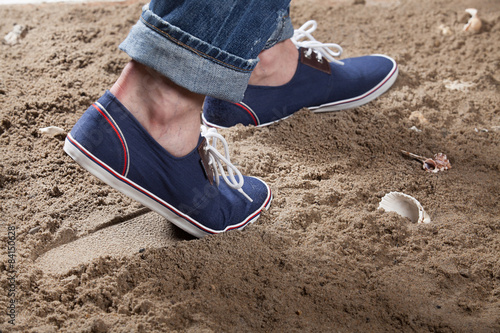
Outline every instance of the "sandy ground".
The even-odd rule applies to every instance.
[[[56,125],[68,131],[84,111],[112,84],[128,59],[117,47],[139,15],[141,3],[76,5],[0,6],[0,37],[5,36],[16,22],[29,29],[19,45],[0,45],[0,285],[0,330],[23,332],[280,332],[500,332],[500,83],[500,2],[496,0],[419,1],[399,0],[371,1],[295,0],[292,4],[293,22],[298,26],[311,18],[318,21],[317,40],[338,42],[344,49],[343,58],[372,53],[388,54],[399,62],[400,76],[392,89],[374,102],[350,111],[314,115],[305,109],[287,120],[263,129],[238,127],[222,132],[231,144],[232,157],[242,172],[265,179],[276,194],[271,208],[259,221],[243,230],[196,240],[170,225],[167,221],[93,178],[62,152],[63,138],[40,134],[39,128]],[[417,225],[398,215],[376,209],[382,197],[390,191],[401,191],[417,198],[432,218],[431,224]],[[434,174],[423,171],[419,162],[400,155],[401,149],[428,156],[441,152],[449,157],[453,169]],[[468,18],[465,8],[477,7],[484,26],[478,35],[461,31]],[[439,25],[449,26],[449,35],[443,35]]]

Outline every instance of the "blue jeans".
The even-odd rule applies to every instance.
[[[152,0],[150,4],[144,6],[141,17],[120,46],[131,58],[161,73],[177,84],[193,92],[235,102],[242,100],[252,71],[258,62],[258,54],[277,43],[293,36],[293,29],[289,15],[289,0],[177,0],[173,1],[163,0]]]

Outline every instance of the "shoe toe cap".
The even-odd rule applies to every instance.
[[[395,61],[390,57],[383,55],[374,54],[355,58],[350,58],[345,60],[345,69],[354,76],[355,80],[363,79],[370,82],[372,85],[382,80],[393,73],[397,66]]]
[[[226,225],[225,228],[243,228],[247,223],[252,222],[255,218],[259,216],[263,209],[267,209],[269,207],[271,199],[271,191],[268,185],[263,181],[254,177],[244,176],[244,184],[242,189],[253,201],[249,201],[242,193],[228,188],[225,192],[225,197],[231,205],[231,217],[225,220],[230,221],[230,225]],[[227,187],[221,184],[221,189]]]

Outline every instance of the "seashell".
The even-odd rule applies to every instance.
[[[436,172],[439,171],[435,168],[437,168],[437,165],[435,161],[431,159],[426,159],[422,162],[423,164],[423,169],[429,172]]]
[[[433,159],[407,152],[408,151],[400,150],[405,155],[420,161],[423,163],[422,168],[429,172],[435,173],[446,170],[451,169],[451,165],[445,154],[439,153],[435,154]]]
[[[471,8],[464,10],[471,15],[471,17],[468,22],[464,27],[463,30],[465,31],[469,31],[474,33],[478,33],[481,29],[482,23],[478,16],[477,15],[477,9]]]
[[[48,127],[39,129],[41,133],[49,135],[54,135],[52,136],[59,135],[65,135],[66,133],[67,132],[63,129],[55,126],[50,126]]]
[[[390,192],[384,196],[379,204],[378,210],[382,208],[386,211],[391,212],[396,212],[401,216],[409,218],[413,223],[430,223],[431,221],[430,217],[424,210],[421,204],[413,197],[409,195],[399,192]]]
[[[442,171],[446,170],[451,169],[451,165],[445,154],[439,153],[434,155],[435,169],[437,171],[432,171],[435,172]]]

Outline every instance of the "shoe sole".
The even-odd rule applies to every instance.
[[[268,191],[268,195],[263,205],[241,222],[227,227],[223,230],[213,230],[204,226],[200,223],[175,208],[160,198],[129,179],[120,175],[103,162],[93,155],[82,146],[68,133],[63,150],[82,167],[107,184],[115,189],[156,212],[180,228],[192,235],[199,238],[203,237],[207,235],[220,233],[235,229],[242,229],[250,223],[254,223],[260,216],[263,209],[267,210],[270,206],[272,199],[272,194],[268,185],[263,181]]]
[[[368,103],[377,98],[387,91],[396,81],[398,74],[398,67],[395,61],[391,58],[384,55],[374,54],[374,56],[381,56],[393,61],[394,67],[390,73],[374,88],[362,95],[345,100],[330,103],[326,103],[318,106],[305,107],[314,113],[331,112],[345,110],[357,107]],[[202,113],[202,122],[207,126],[220,129],[226,129],[231,127],[224,127],[208,122]],[[254,125],[254,127],[265,127],[285,119],[286,119],[294,114],[264,124]]]

